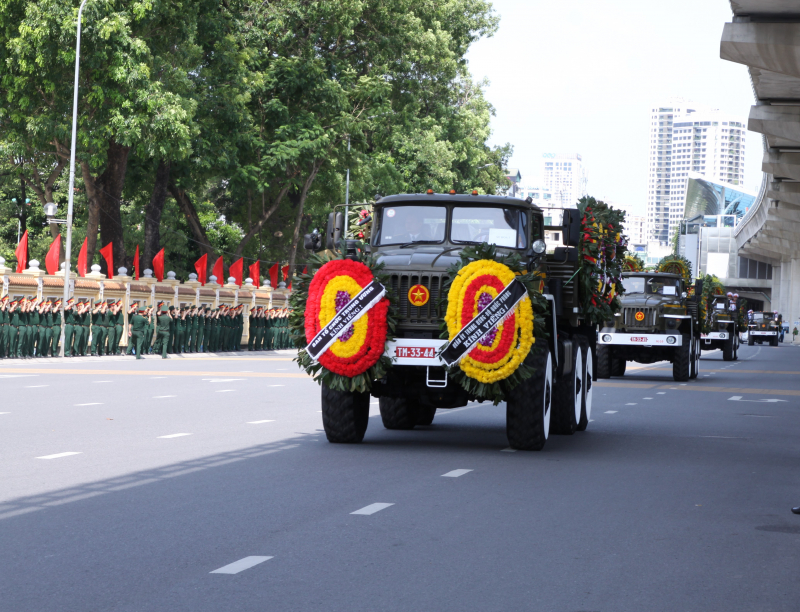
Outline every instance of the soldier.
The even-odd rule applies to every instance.
[[[73,343],[75,320],[75,314],[74,309],[75,299],[69,298],[63,308],[64,314],[64,353],[65,357],[73,357]]]
[[[168,343],[168,353],[173,354],[175,353],[175,343],[177,327],[177,313],[175,310],[174,306],[170,305],[169,308],[169,313],[171,317],[170,336]]]
[[[195,340],[193,348],[194,353],[198,353],[202,351],[203,342],[205,331],[205,310],[202,305],[197,309],[196,318],[196,322],[197,326],[195,336]]]
[[[76,308],[76,332],[74,341],[76,345],[75,354],[81,356],[85,356],[89,338],[89,320],[91,304],[89,300],[82,300]]]
[[[258,308],[251,308],[248,319],[248,337],[247,350],[249,351],[258,350],[254,348],[256,343],[257,329],[257,324]]]
[[[143,338],[143,354],[152,354],[155,340],[156,320],[156,316],[154,312],[154,308],[151,306],[146,307],[146,320],[147,318],[146,326]]]
[[[52,330],[51,332],[53,318],[52,313],[52,302],[48,300],[41,303],[39,309],[39,313],[40,317],[37,342],[37,356],[42,357],[47,357],[50,353],[50,344],[52,340]]]
[[[138,309],[137,307],[138,312],[129,317],[129,326],[128,335],[136,353],[136,359],[143,359],[142,352],[142,348],[144,332],[147,320],[146,317],[146,309]]]
[[[175,354],[181,354],[184,348],[186,333],[186,310],[184,306],[180,306],[177,315],[176,321],[175,344],[174,350]]]
[[[106,338],[103,309],[105,302],[95,304],[91,312],[90,320],[91,322],[91,335],[90,356],[98,356],[102,355]]]
[[[6,358],[8,349],[7,347],[8,339],[8,318],[7,305],[10,297],[7,295],[0,298],[0,358]]]
[[[54,302],[51,312],[52,317],[51,330],[51,347],[50,354],[54,356],[59,355],[60,340],[61,334],[61,324],[62,300],[60,298]]]
[[[167,351],[170,334],[170,328],[172,321],[171,315],[165,304],[162,303],[160,307],[159,314],[157,320],[157,332],[158,338],[156,344],[157,350],[160,348],[162,359],[168,359]]]
[[[20,323],[19,328],[19,343],[18,357],[23,358],[27,358],[32,354],[29,352],[30,330],[30,312],[33,301],[24,296],[21,304],[19,318]]]
[[[191,306],[187,308],[186,319],[186,328],[185,351],[187,353],[192,353],[196,335],[196,307]]]
[[[218,307],[214,309],[212,317],[211,344],[211,351],[215,352],[219,351],[219,345],[221,333],[220,308]]]
[[[209,306],[207,310],[205,345],[205,352],[216,352],[216,342],[218,337],[217,326],[217,309],[211,310]]]
[[[119,301],[110,304],[107,315],[107,354],[114,355],[117,353],[118,346],[120,339],[117,324],[120,313],[121,302]]]
[[[133,302],[129,307],[128,318],[128,325],[130,330],[130,324],[133,316],[138,314],[139,306],[137,302]],[[134,344],[131,338],[130,334],[128,334],[129,338],[128,343],[126,354],[133,354],[134,348]]]
[[[240,304],[237,308],[235,319],[236,326],[235,327],[234,346],[234,350],[238,351],[242,350],[241,346],[241,342],[243,334],[244,328],[244,318],[243,314],[244,310],[244,305]]]

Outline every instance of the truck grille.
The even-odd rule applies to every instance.
[[[437,304],[441,296],[441,288],[447,277],[446,273],[425,273],[421,274],[407,273],[391,274],[391,289],[397,298],[398,308],[398,316],[400,325],[435,326],[438,330],[439,320],[437,312]],[[430,293],[430,298],[427,303],[420,307],[411,305],[408,298],[409,289],[416,284],[420,284],[426,287]]]
[[[656,308],[633,308],[629,307],[623,309],[623,320],[625,328],[637,328],[654,327],[656,323]],[[636,318],[636,312],[640,312],[644,313],[644,317],[640,322]]]

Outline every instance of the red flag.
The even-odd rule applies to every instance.
[[[278,277],[279,263],[275,263],[272,267],[269,268],[269,274],[272,288],[277,290],[278,282]]]
[[[98,251],[105,259],[107,266],[107,276],[110,280],[112,278],[114,273],[113,262],[113,242],[112,242]]]
[[[243,264],[243,259],[242,257],[230,266],[229,271],[229,275],[234,278],[234,282],[239,286],[243,285],[242,284]]]
[[[77,271],[80,277],[85,277],[87,269],[87,248],[88,238],[85,238],[84,242],[79,253],[77,264]]]
[[[252,280],[255,286],[260,286],[260,262],[257,260],[255,263],[249,266],[249,275]]]
[[[156,279],[160,282],[162,282],[164,277],[164,247],[153,257],[153,268]]]
[[[26,229],[15,251],[17,262],[16,273],[22,273],[25,269],[28,262],[28,232]]]
[[[195,262],[195,269],[198,277],[198,281],[204,286],[206,282],[207,266],[208,256],[205,254]]]
[[[139,245],[137,244],[133,262],[134,270],[134,277],[138,282],[140,273],[139,266]]]
[[[216,277],[216,282],[222,286],[225,282],[223,275],[223,266],[224,264],[222,255],[216,261],[212,269],[212,275]]]
[[[305,274],[307,274],[308,270],[308,268],[309,267],[305,266],[302,273]]]
[[[287,265],[282,267],[282,270],[283,280],[286,281],[288,280],[288,276],[289,266],[287,263]]]
[[[53,275],[58,271],[61,245],[61,235],[59,234],[53,242],[45,259],[45,263],[48,274]]]

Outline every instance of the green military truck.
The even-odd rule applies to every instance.
[[[372,224],[368,249],[384,264],[392,295],[396,298],[396,339],[388,344],[387,355],[394,361],[386,376],[372,385],[371,394],[378,399],[383,425],[389,429],[408,429],[432,423],[438,408],[451,409],[486,399],[470,393],[447,377],[439,352],[447,341],[441,338],[444,313],[440,301],[446,286],[448,271],[465,247],[493,243],[501,254],[517,253],[526,260],[528,270],[539,270],[544,280],[543,296],[547,301],[546,326],[549,337],[546,343],[537,341],[525,362],[536,370],[532,377],[520,383],[506,402],[506,431],[511,448],[539,451],[551,433],[568,435],[586,428],[591,417],[596,326],[588,324],[581,307],[579,283],[573,282],[580,264],[581,214],[577,209],[564,209],[561,226],[546,227],[542,210],[530,201],[511,197],[471,194],[427,194],[392,195],[378,198],[366,220]],[[342,213],[331,213],[326,234],[327,248],[334,249],[344,233]],[[563,244],[548,254],[544,229],[560,231]],[[322,250],[321,238],[313,234],[306,237],[306,248]],[[416,306],[415,288],[426,297]],[[323,388],[323,413],[328,409]],[[353,241],[347,241],[348,251],[355,248]]]
[[[717,295],[712,298],[707,315],[707,332],[701,334],[702,348],[709,350],[721,349],[723,354],[723,360],[728,361],[738,360],[739,332],[737,321],[737,307],[725,295]]]
[[[766,341],[771,346],[778,346],[779,340],[780,328],[782,324],[782,316],[776,313],[768,312],[753,312],[748,322],[748,345],[752,347],[755,343],[762,344]]]
[[[702,296],[702,281],[697,281],[693,298],[688,296],[688,289],[682,275],[668,273],[631,272],[623,274],[622,282],[625,290],[622,300],[622,308],[613,321],[607,321],[598,334],[596,372],[598,379],[625,375],[627,361],[649,364],[661,361],[670,361],[673,366],[673,377],[675,381],[685,381],[698,377],[701,348],[701,330],[696,296]]]

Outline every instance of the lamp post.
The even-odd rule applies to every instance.
[[[65,312],[66,304],[69,298],[69,291],[71,248],[73,212],[76,148],[79,71],[81,24],[82,12],[87,0],[83,0],[78,10],[75,70],[73,100],[72,134],[71,141],[70,167],[67,217],[66,221],[67,229],[65,250],[64,281],[64,288],[62,306],[59,356],[64,358],[65,350]]]

